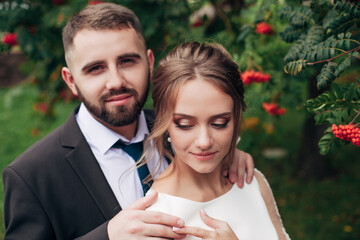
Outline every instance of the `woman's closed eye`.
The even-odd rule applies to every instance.
[[[220,129],[225,128],[227,127],[230,120],[230,118],[218,118],[211,122],[211,126],[216,127],[214,128],[218,128]]]
[[[192,128],[195,125],[188,119],[175,119],[174,122],[175,126],[178,128],[185,130]]]

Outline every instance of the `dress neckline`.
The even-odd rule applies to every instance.
[[[228,191],[221,195],[215,198],[208,201],[203,202],[192,200],[186,198],[180,197],[173,195],[161,192],[158,192],[159,195],[166,196],[166,197],[176,199],[187,202],[201,205],[204,204],[208,204],[212,202],[214,202],[220,199],[224,198],[228,195],[235,190],[236,190],[237,186],[236,184],[232,184],[234,185]],[[150,193],[154,191],[156,191],[151,188],[148,192]]]

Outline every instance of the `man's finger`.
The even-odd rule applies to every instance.
[[[233,160],[231,163],[229,171],[229,179],[231,183],[233,183],[237,182],[238,179],[237,178],[238,162],[237,160]],[[240,155],[236,155],[234,156],[238,156]]]
[[[181,218],[170,215],[165,213],[154,211],[145,211],[143,215],[142,213],[141,219],[144,223],[151,224],[164,225],[172,227],[174,227],[173,226],[182,228],[185,224],[184,220],[181,219]]]
[[[254,162],[252,156],[249,154],[247,154],[246,164],[246,168],[247,174],[246,181],[249,185],[250,184],[254,176]]]
[[[158,195],[158,193],[154,191],[151,192],[151,193],[144,197],[139,199],[126,207],[125,209],[138,210],[144,210],[148,207],[154,203]]]
[[[159,237],[167,239],[182,239],[186,237],[186,234],[176,233],[178,232],[173,231],[174,226],[168,226],[156,224],[147,224],[144,230],[144,235],[148,236],[149,237]]]
[[[246,162],[242,161],[238,163],[237,176],[237,184],[239,188],[242,188],[244,186],[245,172],[245,163]]]

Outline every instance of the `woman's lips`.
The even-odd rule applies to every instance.
[[[203,153],[192,153],[193,156],[199,160],[204,161],[212,159],[215,156],[216,152],[205,152]]]

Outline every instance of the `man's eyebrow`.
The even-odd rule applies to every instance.
[[[139,59],[142,57],[139,54],[135,53],[128,53],[120,55],[116,58],[119,60],[126,58],[134,58]],[[84,72],[86,72],[86,70],[95,65],[99,64],[103,64],[105,62],[101,60],[95,60],[95,61],[88,63],[83,67],[82,67],[81,71]]]
[[[120,55],[116,58],[118,59],[129,58],[135,58],[139,59],[142,57],[137,53],[127,53],[125,54]]]

